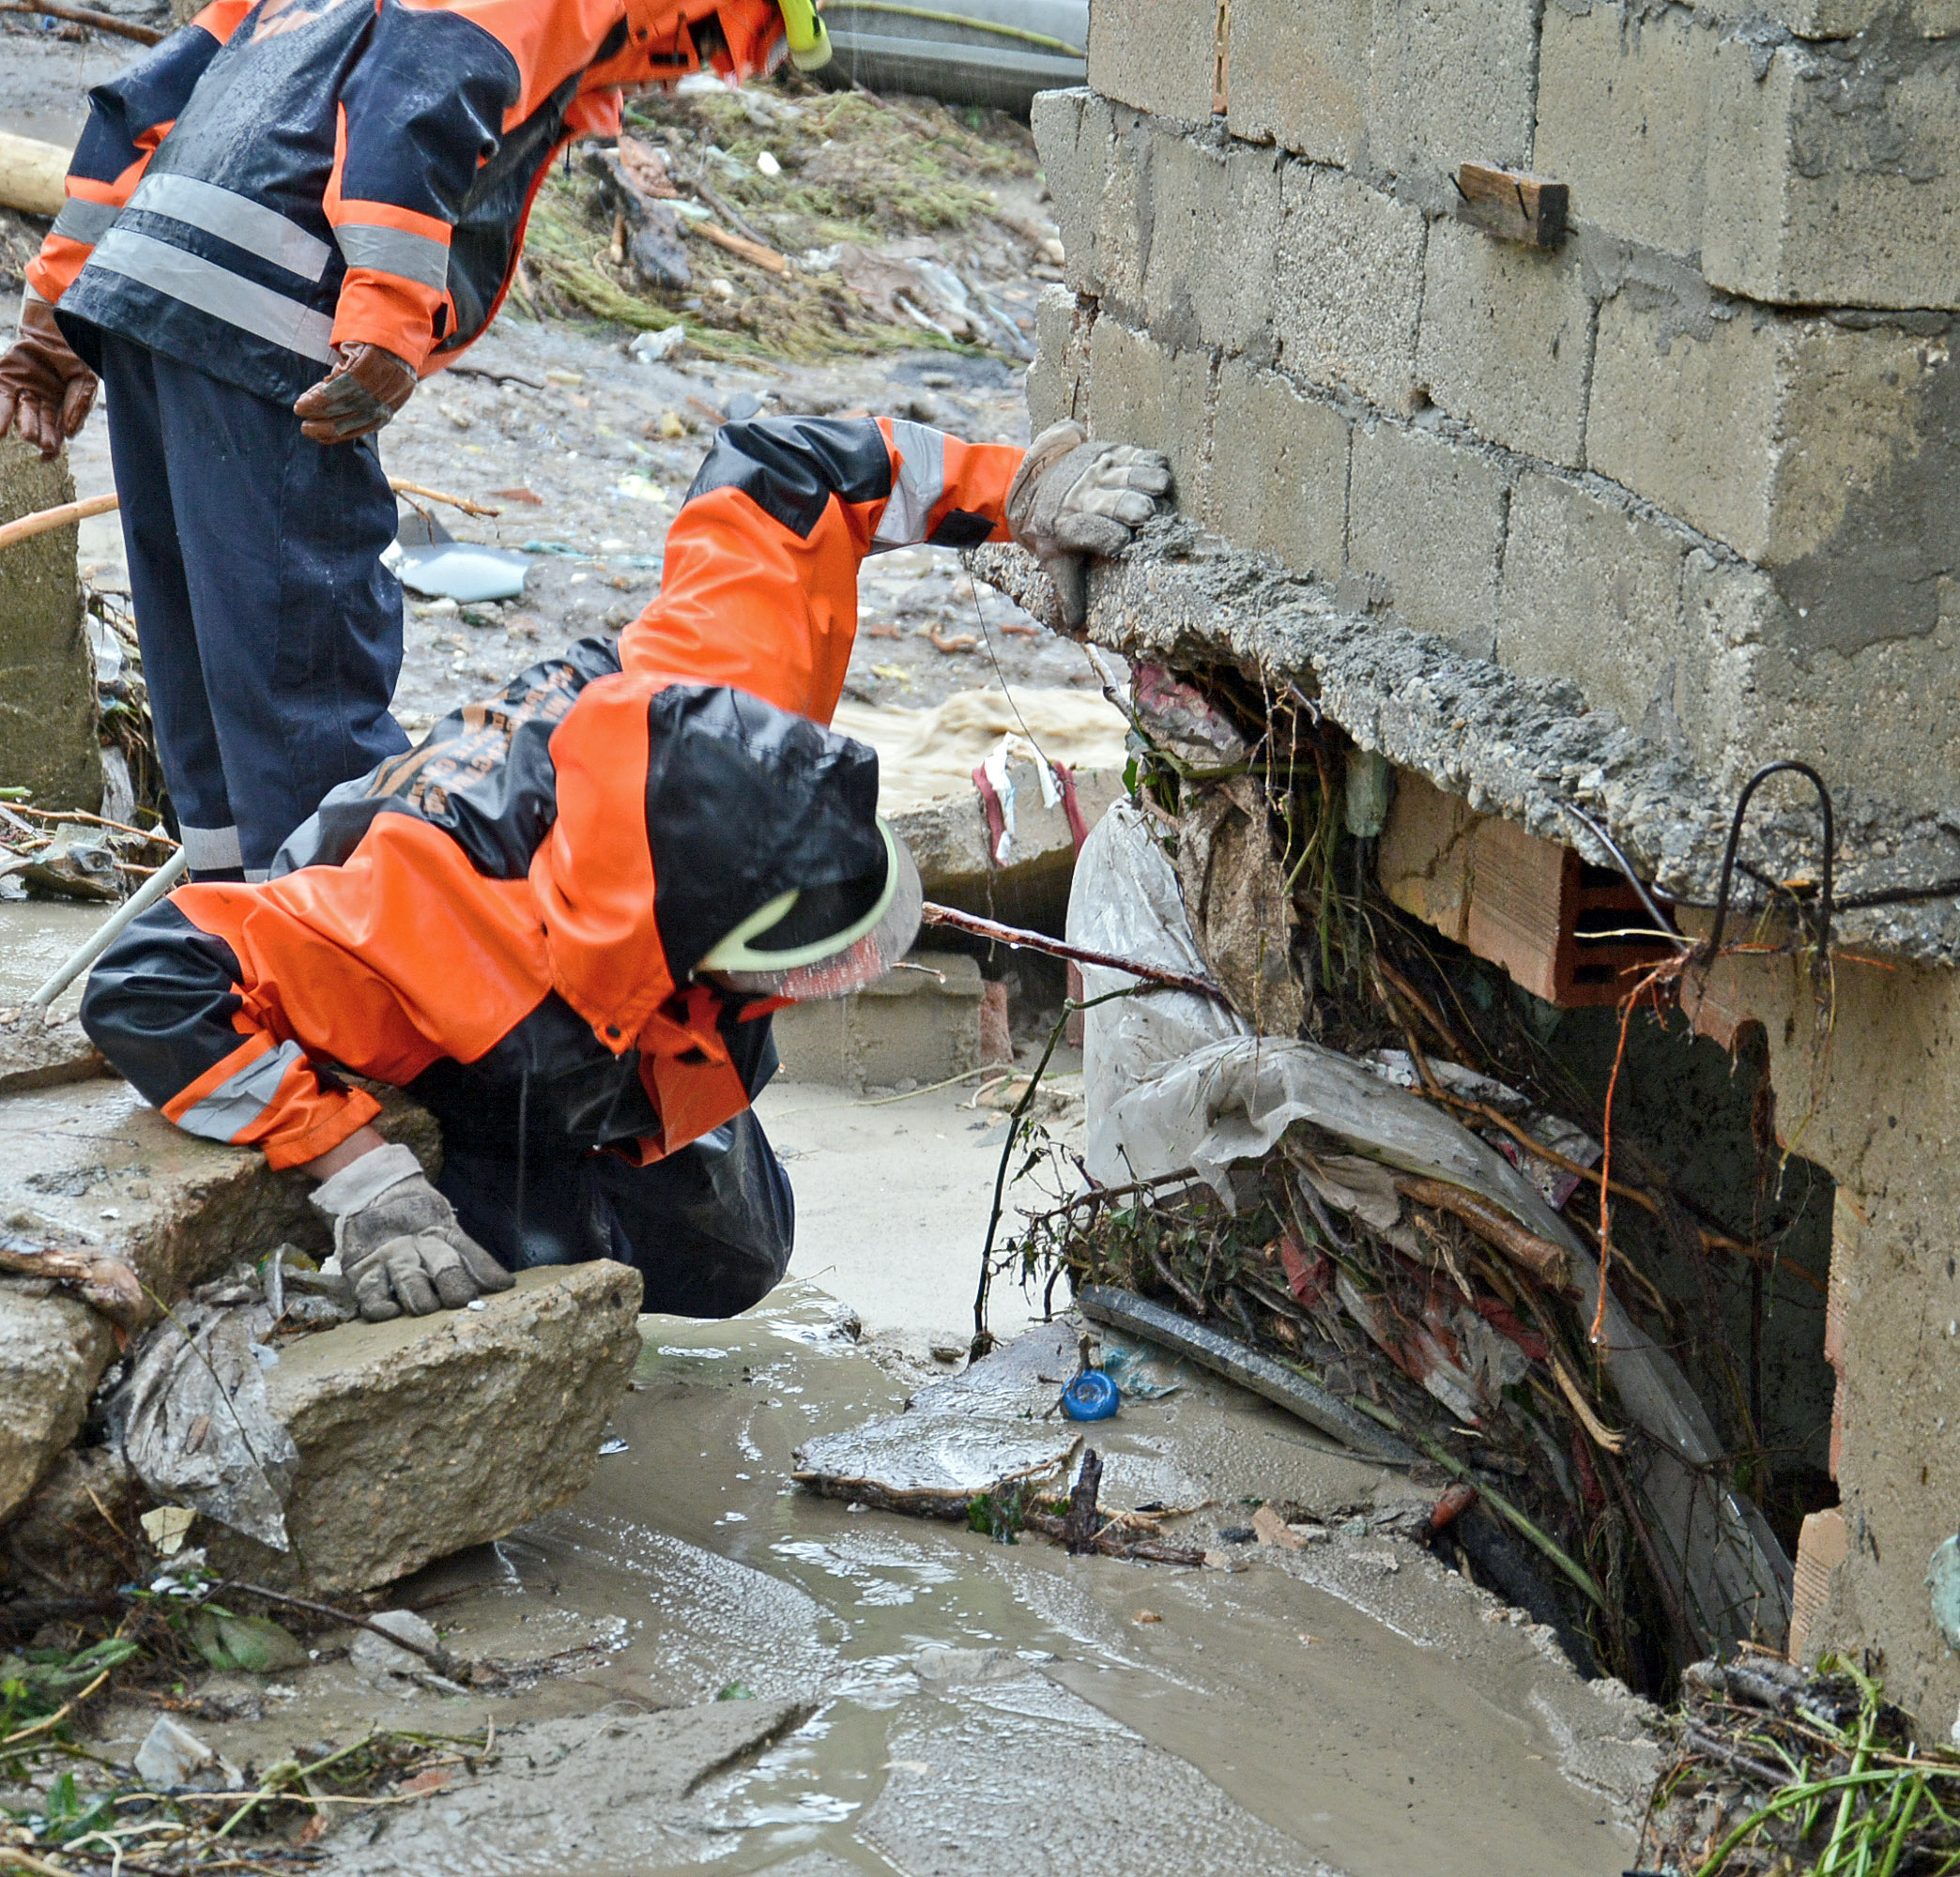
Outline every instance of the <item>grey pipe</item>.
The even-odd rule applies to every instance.
[[[1093,1320],[1151,1340],[1270,1400],[1350,1448],[1376,1461],[1400,1465],[1416,1465],[1420,1457],[1401,1440],[1313,1381],[1233,1338],[1207,1328],[1180,1314],[1117,1288],[1092,1285],[1082,1288],[1074,1298],[1077,1306]]]

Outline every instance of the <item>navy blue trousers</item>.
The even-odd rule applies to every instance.
[[[194,876],[263,877],[283,838],[314,811],[329,790],[409,746],[388,710],[402,661],[402,589],[378,560],[396,532],[396,503],[371,439],[326,448],[306,440],[291,410],[113,335],[100,336],[101,374],[136,621],[161,758]]]

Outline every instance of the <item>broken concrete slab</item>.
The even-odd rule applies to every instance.
[[[101,801],[102,771],[96,725],[94,672],[84,632],[74,526],[43,533],[7,550],[6,575],[0,582],[0,786],[25,786],[37,806],[96,810]],[[48,464],[18,436],[0,437],[0,524],[74,500],[74,487],[65,458]]]
[[[803,1701],[728,1700],[649,1714],[605,1713],[543,1720],[500,1736],[501,1753],[444,1788],[435,1803],[384,1814],[378,1824],[364,1819],[329,1842],[324,1870],[335,1877],[421,1877],[432,1871],[473,1868],[489,1846],[498,1871],[563,1874],[660,1869],[702,1859],[712,1826],[705,1784],[800,1725],[816,1703]],[[844,1867],[824,1858],[808,1866],[813,1873]]]
[[[1061,1386],[1078,1368],[1076,1332],[1065,1323],[1034,1329],[957,1376],[927,1384],[910,1397],[904,1412],[849,1430],[819,1436],[797,1449],[794,1478],[808,1490],[883,1510],[963,1520],[972,1500],[1011,1480],[1056,1488],[1083,1442],[1080,1428],[1053,1413]]]
[[[114,1334],[108,1320],[87,1305],[60,1294],[40,1294],[40,1279],[0,1282],[0,1518],[8,1518],[24,1502],[55,1457],[74,1440],[83,1424],[89,1399],[114,1351]]]
[[[1153,523],[1121,559],[1092,564],[1089,637],[1127,654],[1202,665],[1224,658],[1302,688],[1359,743],[1467,801],[1476,813],[1500,815],[1604,864],[1607,857],[1571,811],[1578,807],[1605,828],[1646,877],[1689,901],[1713,902],[1733,798],[1674,749],[1595,708],[1570,679],[1526,678],[1465,654],[1444,640],[1350,611],[1325,585],[1284,572],[1265,556],[1238,550],[1173,516]],[[1845,908],[1848,896],[1960,876],[1960,836],[1939,816],[1921,815],[1847,785],[1835,787],[1839,913],[1833,937],[1862,951],[1948,966],[1960,962],[1960,906],[1941,900]],[[1816,865],[1816,819],[1807,812],[1772,811],[1767,802],[1750,817],[1767,868],[1790,877]],[[1054,629],[1063,629],[1051,588],[1031,557],[1017,548],[974,549],[973,570]]]
[[[121,1080],[103,1078],[28,1091],[8,1100],[3,1121],[14,1151],[0,1167],[0,1220],[31,1236],[37,1225],[53,1228],[123,1259],[149,1290],[168,1303],[239,1257],[259,1257],[285,1242],[322,1258],[331,1249],[327,1226],[308,1202],[309,1182],[297,1172],[272,1173],[257,1151],[202,1140],[175,1127]],[[389,1091],[379,1125],[385,1134],[406,1141],[428,1163],[436,1157],[435,1128],[426,1112]]]
[[[591,1477],[605,1421],[622,1395],[641,1349],[635,1322],[642,1282],[630,1267],[605,1260],[520,1273],[513,1289],[459,1311],[336,1328],[288,1344],[267,1377],[268,1408],[298,1444],[301,1460],[284,1513],[293,1549],[285,1554],[201,1523],[219,1568],[255,1582],[300,1586],[325,1595],[392,1582],[437,1556],[497,1538],[575,1497]]]
[[[1015,801],[1015,831],[1007,862],[999,866],[991,860],[986,814],[976,791],[945,797],[889,817],[918,864],[926,898],[978,914],[1059,932],[1073,870],[1075,841],[1064,806],[1045,804],[1034,763],[1018,757],[1007,765]],[[1078,806],[1085,827],[1092,829],[1124,790],[1121,775],[1114,771],[1086,770],[1075,773]]]

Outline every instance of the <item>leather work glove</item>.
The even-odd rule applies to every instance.
[[[69,345],[56,324],[49,303],[30,291],[23,298],[15,343],[0,358],[0,436],[12,427],[47,460],[52,460],[83,425],[95,399],[98,380]]]
[[[415,1316],[461,1307],[482,1293],[511,1289],[514,1278],[461,1229],[452,1206],[430,1184],[409,1149],[395,1143],[363,1155],[322,1183],[311,1196],[314,1205],[333,1219],[335,1250],[364,1320],[385,1321],[406,1311]]]
[[[1171,474],[1167,458],[1156,450],[1102,441],[1089,442],[1080,425],[1064,420],[1034,438],[1009,489],[1005,506],[1006,521],[1015,540],[1036,557],[1055,587],[1066,626],[1079,631],[1086,619],[1085,556],[1111,557],[1128,544],[1136,530],[1156,512],[1156,498],[1170,489]]]
[[[329,374],[298,398],[292,409],[302,420],[302,435],[323,446],[351,441],[384,427],[407,401],[419,383],[415,369],[387,348],[362,342],[335,347],[338,359]]]

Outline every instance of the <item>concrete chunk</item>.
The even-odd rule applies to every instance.
[[[1086,73],[1091,89],[1141,111],[1194,123],[1206,123],[1211,118],[1217,9],[1214,0],[1122,0],[1120,7],[1099,0],[1091,8]]]
[[[1475,656],[1490,656],[1497,634],[1499,561],[1509,494],[1504,472],[1486,454],[1429,431],[1385,422],[1356,428],[1351,481],[1348,560],[1352,579],[1369,585],[1368,599],[1386,602],[1415,630],[1436,633]]]
[[[6,550],[5,575],[0,580],[0,786],[27,787],[37,806],[99,809],[102,792],[100,755],[96,731],[93,669],[84,634],[76,555],[77,530],[71,526],[54,530]],[[16,435],[0,438],[0,524],[74,500],[74,487],[64,457],[47,464]]]
[[[1108,104],[1081,87],[1037,93],[1032,104],[1031,125],[1064,247],[1065,277],[1078,291],[1094,292],[1096,284],[1094,256],[1096,206],[1105,175],[1111,121]]]
[[[1491,237],[1461,222],[1441,219],[1429,231],[1416,374],[1434,404],[1493,440],[1558,465],[1579,466],[1584,450],[1592,306],[1576,254],[1547,254]]]
[[[259,1582],[304,1585],[327,1595],[390,1583],[438,1556],[501,1536],[574,1497],[593,1473],[605,1423],[626,1385],[641,1346],[635,1323],[642,1281],[629,1267],[604,1260],[519,1273],[514,1289],[484,1298],[482,1307],[328,1330],[287,1346],[267,1378],[268,1408],[293,1437],[302,1458],[284,1517],[294,1549],[283,1555],[231,1533],[212,1537],[210,1549],[220,1567]]]
[[[1414,404],[1416,344],[1426,230],[1423,214],[1343,172],[1289,162],[1282,177],[1282,209],[1274,290],[1274,323],[1282,368],[1317,385],[1348,387],[1391,413],[1407,413]]]
[[[918,969],[900,969],[850,997],[795,1004],[775,1014],[774,1035],[785,1076],[793,1080],[856,1087],[938,1083],[980,1066],[980,1010],[984,988],[977,962],[963,954],[915,952],[906,961]]]
[[[1638,8],[1601,4],[1577,9],[1556,5],[1544,9],[1533,168],[1570,186],[1574,218],[1669,253],[1687,255],[1699,252],[1704,208],[1707,104],[1717,32],[1678,8],[1652,13]]]
[[[1366,114],[1370,64],[1370,0],[1319,0],[1309,6],[1295,0],[1235,0],[1231,12],[1229,126],[1233,137],[1275,145],[1315,160],[1347,168],[1358,164],[1366,152]]]
[[[1229,358],[1219,368],[1206,522],[1241,546],[1273,552],[1294,572],[1335,579],[1344,565],[1350,422],[1329,401],[1309,397],[1285,378]]]
[[[89,1399],[115,1350],[114,1335],[107,1320],[84,1304],[60,1294],[38,1295],[36,1280],[0,1281],[0,1518],[8,1518],[25,1501],[49,1467],[80,1431]]]

